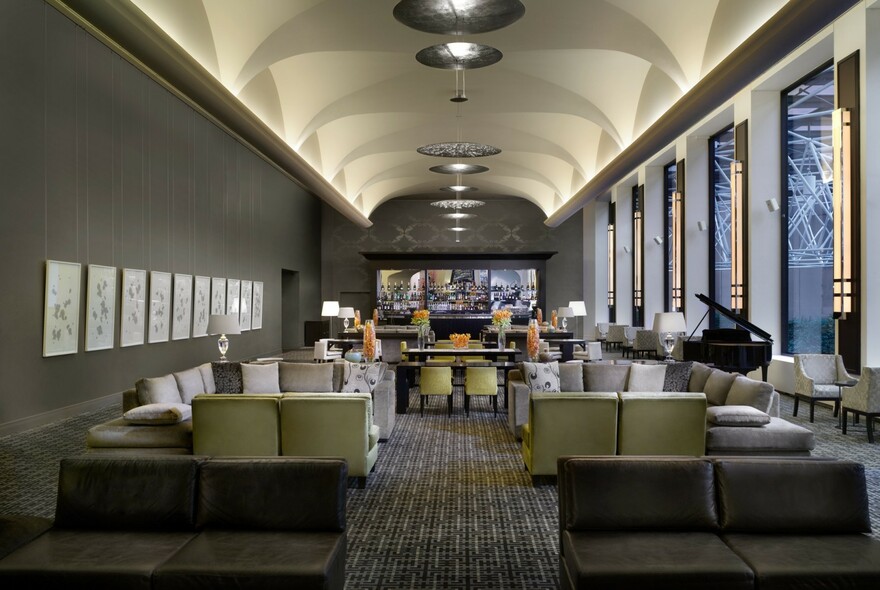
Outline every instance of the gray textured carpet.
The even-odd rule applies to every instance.
[[[456,393],[454,416],[447,417],[445,400],[432,399],[423,417],[418,414],[418,397],[414,390],[410,403],[411,413],[400,415],[392,438],[381,446],[378,463],[364,490],[350,489],[348,501],[349,543],[347,570],[348,588],[556,588],[558,544],[556,487],[533,488],[520,460],[519,447],[507,429],[503,403],[494,417],[488,398],[474,400],[469,418],[464,416],[460,391]],[[0,438],[0,513],[22,513],[53,517],[59,459],[85,452],[85,433],[89,426],[118,416],[121,408],[111,408],[75,417],[14,436]],[[815,424],[809,424],[807,411],[797,418],[791,418],[792,399],[783,395],[782,416],[810,428],[819,435],[815,455],[853,459],[866,465],[875,538],[880,538],[880,443],[867,444],[864,423],[842,436],[829,409],[817,408]]]

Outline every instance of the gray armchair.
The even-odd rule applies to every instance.
[[[856,418],[860,415],[866,416],[866,423],[868,442],[874,443],[873,424],[875,419],[880,418],[880,368],[863,367],[858,381],[855,386],[842,388],[842,433],[846,435],[847,421],[847,414],[851,412]]]
[[[633,347],[633,357],[662,358],[665,356],[665,352],[660,341],[658,334],[652,330],[646,330],[642,329],[637,331]]]
[[[619,349],[626,340],[625,330],[629,325],[617,324],[613,324],[609,326],[609,330],[606,339],[606,349],[610,350],[613,349]]]
[[[833,415],[837,417],[840,406],[840,387],[834,383],[856,380],[846,370],[843,361],[842,356],[830,354],[794,354],[795,398],[793,415],[797,417],[799,401],[803,399],[810,404],[810,422],[814,422],[814,408],[816,401],[835,401]]]

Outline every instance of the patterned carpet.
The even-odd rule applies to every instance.
[[[454,415],[447,416],[445,399],[431,399],[423,417],[418,414],[418,393],[412,390],[409,414],[399,416],[391,440],[382,444],[375,472],[370,476],[365,490],[350,488],[348,501],[349,551],[347,566],[347,588],[374,588],[474,588],[557,588],[558,520],[555,486],[532,487],[520,458],[519,446],[507,429],[505,412],[500,402],[498,415],[494,417],[489,399],[478,399],[472,404],[469,418],[464,416],[461,392],[456,392]],[[85,431],[92,425],[118,416],[121,408],[107,408],[16,435],[0,438],[0,512],[53,516],[59,459],[85,452]],[[819,438],[814,455],[847,458],[864,463],[868,471],[873,536],[880,539],[880,443],[868,445],[863,423],[842,436],[829,409],[817,407],[815,424],[809,424],[807,410],[792,418],[792,398],[782,396],[782,417],[811,428]]]

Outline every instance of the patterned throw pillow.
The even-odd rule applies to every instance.
[[[526,384],[527,384],[532,392],[560,392],[560,381],[558,361],[553,362],[543,363],[523,362],[521,371]]]
[[[693,362],[689,361],[687,362],[678,362],[667,364],[664,382],[663,391],[668,392],[687,392],[693,364]]]
[[[346,362],[344,367],[343,384],[341,391],[346,393],[355,392],[372,393],[374,389],[384,375],[384,364],[377,362],[366,364]]]
[[[243,383],[240,363],[235,362],[212,362],[212,370],[214,378],[216,393],[242,393],[243,389]]]

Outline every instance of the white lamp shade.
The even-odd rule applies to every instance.
[[[355,316],[354,307],[339,307],[338,318],[354,318]]]
[[[233,314],[228,315],[210,315],[207,330],[210,335],[224,334],[228,335],[233,334],[240,334],[240,327],[239,318]]]
[[[685,332],[687,328],[684,315],[680,312],[657,312],[654,317],[653,330],[659,334],[674,333]]]
[[[557,311],[557,316],[561,318],[575,317],[574,310],[570,307],[559,307]]]
[[[323,303],[321,315],[325,317],[328,316],[333,317],[338,315],[340,310],[338,301],[324,301]]]
[[[576,317],[586,317],[587,313],[584,301],[570,301],[568,306],[573,310],[573,315]]]

